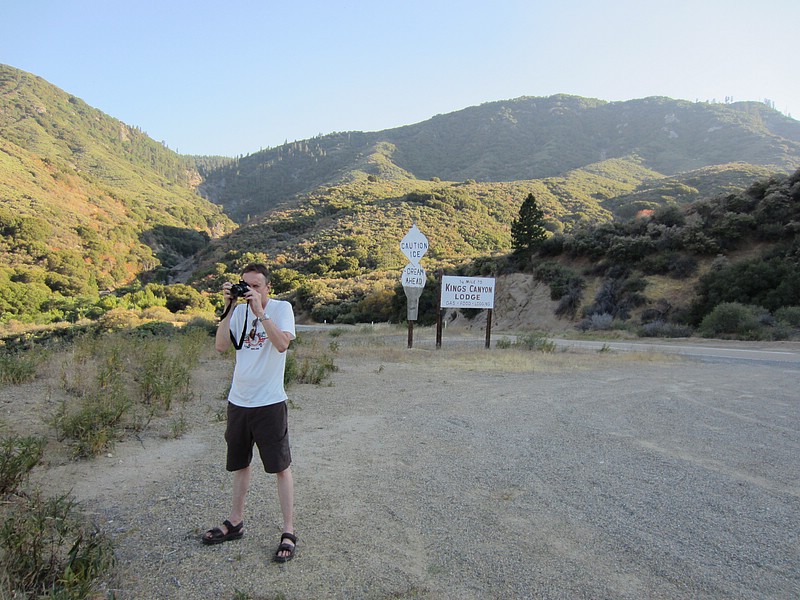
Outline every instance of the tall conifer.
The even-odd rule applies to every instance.
[[[529,193],[521,206],[518,218],[513,221],[511,225],[512,248],[515,254],[529,254],[536,250],[546,238],[546,231],[543,226],[544,218],[544,213],[538,205],[533,193]]]

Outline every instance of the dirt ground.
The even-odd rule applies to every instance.
[[[179,409],[189,431],[175,440],[166,421],[91,461],[68,462],[55,441],[31,482],[49,493],[69,492],[116,542],[119,576],[111,585],[118,599],[197,598],[311,599],[320,598],[615,598],[800,598],[800,403],[797,366],[723,361],[707,363],[657,353],[576,351],[548,353],[490,349],[449,332],[442,349],[434,350],[430,330],[418,330],[416,348],[407,349],[404,336],[357,329],[335,338],[328,332],[302,334],[335,347],[337,371],[322,385],[294,385],[289,391],[296,494],[297,558],[283,566],[269,562],[279,538],[280,519],[273,477],[256,470],[248,501],[244,539],[212,547],[202,546],[198,536],[227,515],[231,478],[224,470],[223,410],[231,363],[210,353],[194,375],[195,398]],[[48,433],[44,418],[57,400],[57,373],[45,373],[34,383],[0,389],[0,418],[11,430]]]

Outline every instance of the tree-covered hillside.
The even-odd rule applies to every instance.
[[[138,130],[108,116],[33,75],[0,64],[0,268],[0,312],[6,318],[30,319],[32,314],[51,311],[54,319],[64,314],[62,308],[82,298],[85,305],[98,297],[100,291],[119,287],[139,277],[162,279],[167,269],[201,249],[212,238],[231,231],[235,225],[215,206],[192,191],[200,179],[193,159],[180,156]]]
[[[545,240],[535,257],[518,267],[533,272],[552,287],[554,300],[560,302],[557,310],[568,316],[628,320],[635,314],[640,324],[654,332],[671,330],[669,324],[695,327],[716,336],[727,334],[756,338],[766,335],[784,336],[778,328],[765,334],[761,329],[782,319],[785,328],[800,327],[800,169],[790,176],[778,175],[752,183],[745,191],[699,200],[688,205],[663,207],[644,217],[585,227]],[[594,297],[583,294],[585,289],[593,289]]]
[[[587,191],[618,193],[601,174],[620,166],[616,160],[594,165],[594,179],[583,169],[565,177],[524,182],[497,183],[422,181],[383,181],[374,177],[317,191],[293,207],[276,211],[211,244],[201,255],[200,266],[193,279],[196,286],[212,293],[250,261],[262,260],[274,265],[274,290],[292,298],[298,311],[320,321],[346,322],[403,320],[403,295],[398,279],[405,262],[398,244],[413,222],[428,236],[430,248],[423,262],[430,280],[423,295],[423,323],[433,318],[434,273],[440,268],[449,273],[495,276],[518,271],[530,272],[551,288],[558,315],[568,322],[624,322],[645,328],[654,335],[688,334],[722,301],[757,304],[770,313],[798,304],[795,294],[800,294],[800,269],[797,258],[800,172],[751,180],[745,190],[683,203],[664,200],[630,219],[616,219],[608,212],[591,212],[597,205]],[[511,224],[528,194],[533,194],[544,215],[543,224],[550,234],[531,259],[511,254]],[[567,207],[583,215],[582,219],[565,219]],[[705,174],[695,174],[693,182],[702,188]],[[755,282],[736,282],[735,277],[751,275]],[[710,169],[710,176],[721,176],[717,169]],[[637,187],[636,181],[628,181],[629,190]]]
[[[795,203],[794,192],[782,192],[787,173],[800,166],[800,124],[764,105],[691,103],[658,98],[617,103],[567,96],[528,98],[485,104],[409,126],[375,133],[337,133],[288,144],[241,158],[180,156],[141,131],[106,115],[33,75],[0,65],[0,321],[49,323],[99,317],[115,311],[210,311],[218,301],[221,282],[235,278],[246,263],[261,259],[274,267],[274,291],[292,298],[299,312],[318,320],[347,322],[402,319],[397,279],[405,261],[398,242],[414,222],[430,239],[425,269],[483,273],[532,268],[511,256],[511,227],[525,198],[534,195],[548,238],[542,245],[562,267],[588,269],[595,285],[607,270],[639,271],[653,300],[675,272],[687,274],[676,297],[689,299],[718,292],[693,287],[719,252],[734,264],[740,254],[774,248],[786,241],[748,210],[703,207],[757,188],[756,180],[770,181],[759,206],[777,194]],[[564,314],[577,318],[594,310],[584,302],[597,291],[556,267],[541,273],[572,293]],[[673,309],[670,315],[690,315],[694,326],[709,307]],[[795,227],[778,214],[770,227]],[[784,261],[778,271],[792,281],[791,264]],[[642,284],[634,277],[629,291]]]

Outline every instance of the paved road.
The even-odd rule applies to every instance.
[[[696,342],[686,343],[681,341],[667,342],[637,341],[601,341],[554,339],[553,341],[558,347],[616,351],[655,352],[674,354],[711,362],[726,361],[737,361],[760,362],[770,364],[794,365],[800,368],[800,344],[790,344],[785,347],[777,348],[770,344],[753,345],[752,343],[736,342]]]

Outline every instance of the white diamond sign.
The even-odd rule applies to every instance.
[[[417,227],[414,223],[401,242],[401,249],[412,265],[419,267],[419,262],[428,249],[428,239]]]

